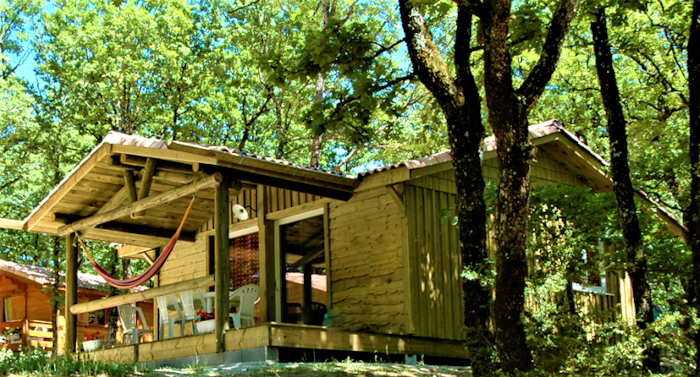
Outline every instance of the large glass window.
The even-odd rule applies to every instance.
[[[299,220],[280,224],[278,230],[280,258],[280,283],[281,321],[288,323],[298,323],[314,325],[322,325],[327,305],[327,279],[325,253],[324,228],[323,214]]]

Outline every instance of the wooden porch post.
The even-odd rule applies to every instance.
[[[77,329],[77,315],[71,313],[70,308],[77,303],[77,282],[78,264],[77,249],[74,245],[75,237],[75,233],[69,233],[66,237],[66,281],[65,304],[65,340],[64,351],[66,355],[71,355],[76,351]]]
[[[261,293],[260,310],[261,322],[264,323],[276,320],[275,315],[275,288],[274,273],[267,273],[274,270],[274,241],[273,229],[270,221],[266,221],[266,214],[268,213],[267,200],[267,193],[264,185],[257,185],[257,215],[259,234],[259,268]]]
[[[225,336],[225,326],[229,319],[229,240],[228,236],[230,207],[229,198],[229,184],[230,180],[228,176],[224,175],[222,180],[215,190],[215,217],[214,221],[215,231],[215,306],[217,311],[215,319],[216,343],[217,354],[225,351],[224,334]]]

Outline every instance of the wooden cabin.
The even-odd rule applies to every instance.
[[[76,249],[71,246],[75,231],[85,238],[127,244],[118,250],[120,257],[155,260],[178,226],[193,195],[196,199],[182,230],[180,239],[155,279],[155,289],[81,304],[68,290],[65,302],[71,314],[66,317],[67,343],[75,342],[75,315],[186,290],[212,290],[216,307],[229,307],[229,291],[246,284],[260,285],[261,297],[255,308],[255,326],[228,330],[228,316],[217,315],[215,333],[149,342],[102,351],[105,357],[164,363],[174,359],[216,362],[262,359],[284,360],[297,351],[323,351],[468,359],[462,328],[463,308],[460,274],[462,270],[456,228],[441,218],[445,210],[455,206],[456,190],[450,153],[446,152],[370,171],[357,177],[328,172],[221,147],[144,138],[111,132],[54,190],[24,221],[6,222],[7,226],[67,237],[67,275],[75,274]],[[538,154],[532,169],[533,184],[588,185],[598,191],[611,191],[611,183],[604,170],[607,163],[554,120],[532,127],[530,133]],[[485,141],[482,169],[487,180],[496,180],[498,165],[493,138]],[[643,196],[675,233],[683,232],[677,220]],[[605,296],[605,306],[630,301],[619,288]]]
[[[52,329],[52,313],[49,301],[52,295],[48,290],[52,284],[50,273],[46,268],[12,262],[0,259],[0,313],[2,317],[0,328],[8,326],[17,330],[16,336],[7,337],[1,346],[17,351],[21,348],[36,347],[52,351],[52,340],[54,336]],[[95,311],[82,313],[77,316],[77,335],[80,340],[84,334],[98,332],[106,338],[108,331],[110,310],[102,309]],[[78,289],[78,303],[97,300],[107,296],[107,286],[105,280],[99,276],[79,272],[77,277]],[[59,309],[58,320],[59,353],[63,353],[65,314],[63,309]],[[152,316],[153,308],[152,302],[138,302],[144,312]],[[65,286],[61,286],[60,290],[65,293]]]

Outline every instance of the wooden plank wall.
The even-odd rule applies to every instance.
[[[50,292],[49,294],[42,292],[40,288],[33,286],[27,284],[27,318],[33,320],[51,321],[52,315],[51,306],[46,303],[50,298]]]
[[[406,199],[409,222],[410,248],[411,306],[411,317],[415,326],[415,335],[452,339],[464,339],[461,329],[463,322],[463,304],[460,278],[461,266],[457,228],[451,225],[450,218],[455,213],[456,189],[453,170],[450,170],[411,180],[408,186]],[[532,186],[558,184],[581,186],[583,182],[544,150],[538,149],[536,157],[532,162]],[[484,161],[482,171],[487,182],[496,182],[498,178],[498,161],[496,157]],[[495,229],[490,229],[487,245],[491,257],[495,257],[497,246],[495,238]],[[592,299],[599,306],[606,304]]]
[[[274,212],[305,204],[324,197],[290,190],[277,188],[268,186],[264,188],[267,191],[268,205],[269,212]],[[249,206],[257,211],[252,211],[248,207],[249,219],[255,219],[258,217],[257,210],[257,190],[244,190],[236,197],[232,197],[229,209],[230,225],[240,222],[233,214],[231,208],[232,204],[239,204],[245,207]],[[214,229],[214,223],[212,217],[205,226],[201,227],[200,232],[205,232]]]
[[[536,156],[531,162],[531,183],[533,187],[544,185],[551,185],[562,184],[572,186],[581,186],[585,184],[573,173],[560,163],[546,151],[542,149],[537,149]],[[498,181],[498,170],[499,164],[497,158],[492,158],[484,161],[483,166],[483,171],[486,181]]]
[[[204,276],[207,274],[207,241],[208,235],[214,228],[213,212],[212,217],[198,232],[195,244],[179,244],[174,248],[170,257],[161,270],[159,278],[161,286]],[[268,198],[268,207],[270,212],[274,212],[305,204],[322,198],[322,197],[290,190],[266,187]],[[249,215],[249,220],[256,219],[258,215],[257,210],[257,190],[244,190],[236,197],[231,198],[229,208],[230,225],[234,225],[240,222],[233,214],[231,209],[233,204],[238,204],[251,207],[257,211],[247,208]]]
[[[401,222],[399,204],[394,200],[385,187],[381,187],[357,193],[349,202],[334,201],[329,204],[330,226],[330,253],[332,302],[331,306],[338,315],[339,326],[344,330],[386,333],[405,333],[406,318],[404,290],[404,273]]]
[[[415,330],[414,335],[447,339],[465,339],[462,329],[463,323],[463,301],[460,274],[462,268],[459,251],[458,228],[452,224],[451,219],[456,204],[455,185],[449,179],[451,172],[444,172],[435,175],[412,180],[407,187],[406,198],[410,255],[409,262],[411,285],[411,315]]]

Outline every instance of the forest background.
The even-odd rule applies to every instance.
[[[668,208],[688,225],[692,225],[692,157],[693,110],[693,106],[691,30],[697,29],[700,6],[696,1],[657,0],[515,1],[356,1],[334,0],[304,1],[147,0],[137,1],[58,0],[0,0],[0,218],[23,219],[110,130],[166,139],[227,146],[244,151],[353,175],[372,167],[432,154],[452,147],[457,165],[463,146],[479,145],[484,136],[496,132],[505,141],[504,117],[493,102],[503,76],[495,69],[498,21],[508,26],[502,39],[509,84],[525,107],[518,112],[521,124],[557,119],[606,159],[619,156],[610,140],[612,127],[597,66],[592,25],[607,15],[608,43],[626,129],[631,184]],[[475,344],[482,371],[607,375],[664,372],[695,374],[698,355],[693,341],[698,328],[694,309],[693,254],[685,239],[673,238],[657,220],[640,212],[641,237],[652,304],[660,314],[650,326],[619,322],[591,325],[596,313],[578,313],[559,302],[533,311],[520,307],[523,343],[518,345],[530,362],[520,363],[499,344],[499,307],[485,295],[464,303],[486,300],[465,325],[467,331],[487,331]],[[566,291],[572,282],[585,282],[592,270],[627,269],[635,266],[624,253],[626,241],[614,197],[578,189],[550,187],[534,190],[524,212],[513,211],[533,233],[549,237],[524,238],[530,257],[538,250],[549,250],[520,285],[521,295],[531,300]],[[0,250],[3,259],[51,268],[58,286],[63,265],[62,238],[0,229]],[[466,280],[488,292],[497,284],[489,266],[500,263],[481,257],[466,262],[484,248],[477,243],[472,254],[463,254]],[[504,190],[477,182],[469,189],[481,196],[483,212],[503,212]],[[120,260],[105,244],[99,254],[100,262],[122,277],[145,267]],[[619,255],[585,256],[602,238],[618,247]],[[460,208],[447,208],[444,217],[456,225],[474,219]],[[549,40],[559,19],[563,19],[558,51]],[[662,369],[647,363],[651,349],[661,359]],[[456,118],[469,120],[471,126],[461,129]],[[58,291],[54,289],[56,307],[63,303]],[[93,272],[88,262],[81,264],[83,272]],[[529,162],[525,145],[521,163]]]

